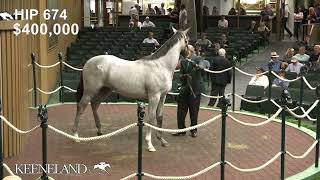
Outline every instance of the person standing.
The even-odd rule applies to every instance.
[[[304,20],[304,14],[301,9],[302,8],[298,7],[295,12],[294,15],[294,31],[296,39],[299,40],[299,34],[303,20]]]
[[[290,12],[290,10],[288,4],[285,4],[284,7],[283,23],[284,28],[287,32],[289,34],[289,38],[291,38],[293,35],[291,31],[290,30],[289,28],[288,30],[287,23],[289,18]]]
[[[184,4],[183,5],[182,3],[180,12],[179,17],[179,28],[183,30],[185,30],[187,26],[187,13],[186,8]]]
[[[180,62],[181,66],[180,70],[181,76],[180,74],[180,79],[182,83],[180,91],[178,98],[177,119],[178,127],[180,129],[186,128],[185,123],[185,118],[189,109],[189,113],[191,122],[191,126],[197,125],[198,115],[201,97],[201,93],[203,92],[204,88],[202,77],[204,59],[202,57],[195,55],[195,51],[194,46],[188,45],[188,53],[187,57]],[[192,137],[197,137],[197,128],[190,131]],[[187,132],[182,132],[178,133],[171,134],[175,136],[185,135]]]
[[[145,12],[146,15],[155,15],[156,14],[155,10],[151,7],[151,4],[148,4],[148,7]]]
[[[161,15],[166,15],[165,4],[166,3],[161,3],[161,5],[160,9]]]
[[[226,85],[230,83],[231,81],[231,71],[225,71],[227,72],[219,73],[211,73],[211,77],[210,75],[211,81],[211,96],[224,96],[225,90]],[[231,67],[231,65],[228,59],[225,58],[226,53],[225,49],[221,48],[218,52],[218,56],[212,59],[212,62],[210,62],[210,70],[215,71],[220,71]],[[208,104],[208,106],[214,106],[216,102],[217,99],[215,98],[211,98]],[[220,104],[221,103],[219,100],[218,107],[221,107]]]

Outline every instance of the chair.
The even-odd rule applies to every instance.
[[[264,87],[262,86],[248,85],[246,89],[245,95],[242,96],[246,99],[253,100],[255,101],[260,100],[264,97],[265,97],[264,91]],[[243,100],[241,100],[241,104],[240,109],[256,112],[261,110],[261,103],[257,104],[247,102]]]

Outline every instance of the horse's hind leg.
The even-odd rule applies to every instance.
[[[157,122],[157,126],[160,128],[162,128],[163,115],[164,101],[165,103],[166,96],[162,97],[161,96],[157,110],[156,116]],[[156,135],[158,140],[160,140],[161,144],[163,147],[167,147],[169,145],[167,141],[162,137],[162,133],[161,131],[157,131]]]
[[[97,134],[98,136],[102,135],[101,129],[101,125],[99,116],[97,111],[102,101],[110,95],[112,91],[108,88],[106,87],[102,87],[99,92],[91,101],[91,105],[95,122],[97,129]]]

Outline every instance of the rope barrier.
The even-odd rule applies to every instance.
[[[304,118],[308,115],[309,115],[310,112],[316,107],[319,102],[319,100],[316,100],[310,108],[301,115],[298,115],[291,110],[292,109],[287,108],[288,112],[295,117],[300,119],[303,118]]]
[[[134,178],[134,177],[138,175],[135,173],[132,174],[127,176],[121,179],[122,180],[126,180]]]
[[[5,124],[6,124],[12,129],[17,132],[21,134],[27,134],[32,132],[41,126],[39,125],[38,125],[29,130],[26,131],[22,130],[21,130],[17,128],[3,116],[1,115],[0,114],[0,119],[2,119]]]
[[[32,64],[28,64],[27,66],[28,68],[32,66]]]
[[[33,91],[33,88],[32,88],[28,90],[28,94],[29,93]]]
[[[65,62],[63,62],[63,64],[72,69],[76,71],[82,71],[83,69],[76,68],[72,66]]]
[[[41,65],[36,62],[35,63],[36,65],[41,68],[51,68],[56,66],[60,64],[60,62],[58,62],[52,65]]]
[[[246,169],[240,168],[232,164],[231,162],[227,161],[226,160],[226,164],[228,164],[235,169],[242,172],[251,172],[260,170],[264,168],[276,160],[281,154],[281,152],[278,152],[275,156],[264,164],[260,166],[259,167]]]
[[[39,91],[44,94],[48,95],[53,94],[60,90],[62,87],[61,86],[56,89],[52,91],[48,92],[42,90],[38,88],[36,89]]]
[[[271,99],[270,102],[274,103],[273,104],[279,108],[281,108],[281,107],[275,100]]]
[[[232,70],[232,67],[219,71],[213,71],[206,69],[203,70],[210,73],[212,73],[216,74],[221,73]]]
[[[201,93],[202,96],[210,98],[214,98],[219,99],[224,97],[222,96],[213,96],[207,95],[203,93]],[[229,96],[233,94],[232,93],[229,93],[225,94],[225,96]]]
[[[253,76],[258,75],[264,75],[268,73],[268,71],[261,73],[257,74],[253,74],[249,73],[243,71],[237,67],[235,67],[236,70],[241,73],[245,75],[253,77]]]
[[[217,166],[221,164],[221,162],[216,162],[218,163],[213,164],[210,166],[194,174],[186,176],[158,176],[146,173],[144,173],[144,176],[155,179],[168,180],[176,180],[191,179],[201,175],[211,170]]]
[[[3,166],[9,174],[11,176],[16,176],[8,166],[7,164],[3,163]]]
[[[264,99],[257,101],[250,100],[243,97],[237,94],[234,95],[239,98],[240,98],[240,99],[250,103],[258,103],[256,104],[261,103],[268,101],[268,99]]]
[[[169,92],[167,93],[170,95],[176,96],[180,94],[179,93]]]
[[[133,123],[127,126],[110,133],[99,136],[89,137],[80,137],[74,136],[64,132],[63,131],[56,128],[50,125],[47,127],[50,129],[58,134],[59,134],[73,140],[80,141],[90,141],[99,140],[112,137],[125,131],[136,126],[137,124],[138,123]]]
[[[309,83],[305,77],[303,77],[303,80],[308,87],[308,88],[312,90],[316,90],[316,87],[312,87]]]
[[[313,118],[310,117],[309,114],[306,116],[308,120],[313,121],[317,121],[317,119]],[[307,112],[305,110],[302,106],[301,108],[302,112],[305,113]]]
[[[199,128],[203,126],[207,125],[213,122],[217,119],[221,117],[221,115],[219,115],[215,116],[215,117],[200,124],[186,128],[182,129],[170,129],[160,128],[152,125],[148,123],[145,123],[145,126],[161,132],[176,133],[186,132],[194,129]]]
[[[179,68],[178,70],[175,70],[174,73],[180,72]]]
[[[271,117],[265,121],[258,123],[247,123],[237,119],[231,115],[229,113],[228,115],[231,119],[240,124],[248,126],[255,126],[255,127],[264,125],[272,121],[280,114],[283,109],[281,108],[279,108],[277,112]]]
[[[63,87],[71,92],[76,92],[78,91],[67,86],[63,86]]]
[[[280,77],[279,75],[272,71],[272,74],[278,78],[284,81],[289,82],[293,82],[298,80],[302,78],[300,77],[296,77],[298,78],[294,79],[291,80]]]
[[[312,150],[316,145],[317,145],[318,141],[317,139],[309,148],[305,153],[299,156],[295,155],[294,155],[288,151],[286,151],[287,154],[293,158],[297,159],[301,159],[306,157]]]

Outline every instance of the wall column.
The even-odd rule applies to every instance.
[[[186,7],[188,17],[187,18],[189,27],[191,27],[191,28],[188,34],[191,39],[197,39],[197,27],[196,10],[195,1],[193,0],[181,0],[181,4],[184,4]]]

